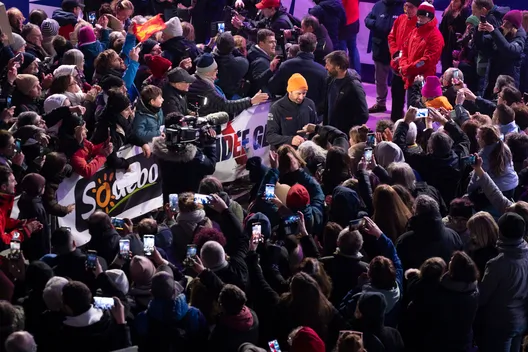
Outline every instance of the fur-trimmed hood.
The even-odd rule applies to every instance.
[[[194,159],[199,151],[195,145],[190,143],[186,145],[185,149],[179,152],[169,150],[167,146],[163,137],[155,137],[152,142],[153,146],[152,150],[154,155],[157,157],[168,161],[172,161],[180,163],[184,163],[189,162]]]

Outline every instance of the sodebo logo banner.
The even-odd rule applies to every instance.
[[[117,171],[112,169],[102,168],[92,178],[84,178],[77,176],[64,180],[58,189],[57,196],[60,204],[65,205],[75,203],[75,210],[65,217],[59,219],[59,225],[70,227],[73,233],[77,234],[76,241],[80,241],[79,245],[86,243],[91,238],[88,234],[87,219],[94,211],[100,209],[112,217],[125,217],[134,218],[162,206],[162,193],[159,169],[154,157],[148,158],[144,157],[139,147],[130,147],[119,151],[119,155],[125,158],[131,164],[128,172],[121,170]]]

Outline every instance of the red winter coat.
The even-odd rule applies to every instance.
[[[409,39],[403,48],[402,55],[400,62],[400,71],[405,83],[405,89],[408,89],[413,83],[416,76],[421,74],[425,77],[436,75],[436,67],[441,55],[444,45],[444,40],[442,35],[437,26],[438,22],[436,18],[428,23],[412,31]]]
[[[23,227],[24,221],[14,219],[10,218],[11,212],[14,204],[14,200],[15,196],[8,194],[0,193],[0,233],[1,239],[4,245],[1,245],[1,247],[5,247],[5,245],[9,245],[15,234],[18,233],[18,240],[22,242],[31,236],[27,229]]]
[[[393,25],[392,29],[388,37],[389,49],[391,57],[391,67],[395,72],[399,72],[399,60],[394,60],[395,57],[399,56],[399,55],[403,49],[404,45],[410,37],[411,32],[416,28],[417,19],[416,15],[415,17],[409,19],[406,14],[401,14],[395,21]]]
[[[349,25],[359,20],[359,0],[342,0],[342,3],[345,10],[346,16],[346,25]]]
[[[83,146],[72,155],[70,162],[74,172],[85,178],[90,178],[103,166],[106,161],[106,157],[98,153],[104,147],[104,143],[96,145],[92,144],[89,140],[83,140]]]

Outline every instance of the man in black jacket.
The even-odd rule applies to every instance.
[[[266,134],[266,138],[268,142],[273,148],[277,149],[284,144],[288,144],[298,147],[305,139],[296,133],[309,123],[314,124],[317,120],[315,104],[310,98],[305,98],[308,90],[308,84],[302,75],[295,72],[288,81],[287,94],[271,106],[268,116]]]
[[[352,127],[366,123],[369,117],[366,95],[359,76],[356,71],[349,69],[349,60],[345,51],[334,51],[325,58],[326,64],[325,66],[329,74],[326,85],[324,100],[323,104],[319,106],[319,111],[323,116],[323,124],[333,126],[347,134]]]
[[[278,34],[283,30],[293,29],[294,25],[287,12],[281,5],[280,0],[262,0],[255,6],[260,12],[262,17],[259,21],[247,20],[238,14],[236,14],[231,21],[232,25],[242,33],[249,32],[250,39],[256,35],[258,30],[264,28],[269,29]]]
[[[303,76],[306,80],[310,89],[306,96],[313,101],[317,106],[324,101],[323,94],[327,76],[326,69],[314,61],[314,51],[316,50],[317,40],[316,36],[311,33],[305,33],[299,37],[299,43],[300,51],[295,58],[288,60],[281,64],[275,75],[271,78],[268,84],[268,88],[271,94],[276,95],[284,95],[286,92],[287,81],[294,73],[298,73]]]
[[[314,53],[315,61],[316,62],[322,65],[326,64],[324,58],[334,50],[334,46],[331,39],[325,26],[321,24],[317,18],[311,15],[307,15],[302,19],[301,26],[301,32],[304,34],[309,33],[313,33],[317,38],[317,43],[316,48]]]
[[[257,38],[257,44],[250,49],[247,56],[250,64],[248,74],[251,85],[250,94],[254,94],[260,90],[267,91],[267,83],[274,74],[277,69],[280,62],[280,56],[275,56],[275,52],[277,41],[274,33],[267,29],[262,29],[258,31]]]
[[[242,81],[246,75],[249,69],[249,64],[247,59],[242,56],[234,56],[233,52],[235,48],[235,40],[231,33],[225,32],[220,34],[216,40],[216,49],[213,53],[214,58],[218,65],[218,77],[217,84],[222,90],[226,96],[227,99],[232,99],[241,98],[239,93]]]
[[[309,9],[309,14],[315,16],[319,21],[327,29],[334,48],[338,48],[340,45],[339,40],[340,32],[346,24],[347,20],[343,3],[339,0],[314,0],[316,5],[313,8]]]
[[[167,73],[168,81],[163,88],[163,103],[162,108],[164,116],[166,116],[172,113],[176,113],[181,116],[186,116],[189,112],[186,95],[189,90],[190,86],[197,79],[189,74],[183,68],[177,67]]]

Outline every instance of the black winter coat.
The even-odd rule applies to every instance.
[[[227,100],[227,98],[219,94],[217,90],[209,83],[197,76],[196,75],[196,80],[190,87],[187,97],[189,103],[194,107],[197,103],[200,107],[203,101],[203,97],[207,97],[207,104],[199,109],[200,115],[204,115],[221,111],[227,112],[228,114],[235,115],[252,106],[251,102],[251,98],[244,98],[236,100]]]
[[[38,260],[46,254],[51,253],[51,232],[48,221],[48,217],[43,204],[41,196],[33,197],[30,196],[24,192],[21,196],[18,202],[19,214],[19,219],[35,219],[40,222],[43,226],[42,230],[39,231],[32,234],[30,238],[23,242],[24,255],[29,261]]]
[[[421,214],[413,216],[409,221],[409,225],[410,231],[399,237],[396,244],[397,253],[402,262],[404,270],[412,268],[419,268],[424,261],[432,257],[440,257],[448,264],[454,251],[463,250],[463,244],[458,234],[453,230],[446,227],[443,223],[439,213]]]
[[[216,144],[207,145],[202,149],[198,149],[194,144],[187,144],[186,149],[180,152],[170,151],[167,147],[164,138],[156,137],[153,141],[152,153],[157,159],[161,174],[164,203],[168,203],[169,194],[179,194],[185,192],[197,192],[201,181],[206,175],[210,175],[214,173],[218,158],[216,152]]]
[[[346,75],[343,79],[344,81],[339,92],[336,100],[332,105],[332,111],[328,111],[329,103],[329,90],[331,85],[336,80],[332,77],[328,77],[327,79],[323,104],[320,106],[319,111],[323,116],[323,125],[330,125],[339,129],[344,133],[348,134],[349,130],[354,126],[361,125],[367,122],[369,115],[366,99],[366,95],[359,76],[356,71],[349,69]]]
[[[471,283],[453,281],[449,274],[445,274],[434,290],[424,291],[427,295],[417,297],[409,304],[408,317],[409,325],[407,326],[409,334],[406,338],[406,351],[423,351],[442,352],[446,351],[459,352],[466,352],[472,346],[473,338],[472,326],[477,311],[479,294],[476,281]]]
[[[199,52],[196,46],[197,45],[181,36],[172,38],[162,43],[161,47],[163,51],[162,56],[172,62],[172,67],[178,67],[181,61],[186,58],[191,58],[192,62],[199,56]]]
[[[171,113],[176,113],[180,116],[184,116],[188,115],[188,106],[186,94],[181,92],[175,88],[167,82],[163,88],[163,97],[164,101],[162,107],[163,113],[166,119],[167,115]]]
[[[249,62],[245,57],[241,56],[236,57],[231,53],[225,55],[217,53],[213,53],[214,57],[218,65],[217,85],[222,89],[227,99],[231,99],[234,95],[238,93],[243,79],[246,75],[249,69]]]
[[[269,90],[267,86],[269,81],[274,74],[270,69],[271,57],[261,49],[256,46],[254,46],[249,49],[247,57],[249,64],[248,78],[250,82],[251,86],[249,94],[251,96],[255,94],[260,90],[267,91]]]
[[[316,2],[316,4],[313,8],[309,9],[309,14],[315,16],[319,21],[327,30],[333,45],[336,48],[340,47],[339,38],[340,40],[340,32],[346,24],[346,14],[342,2],[338,0],[321,0],[323,1]]]
[[[337,254],[325,257],[319,259],[323,264],[325,270],[332,282],[332,290],[330,300],[335,306],[339,305],[348,292],[357,287],[358,283],[358,279],[360,275],[368,271],[368,264],[364,262],[359,258],[354,258]]]
[[[281,96],[287,93],[286,90],[289,78],[295,73],[301,74],[306,80],[308,84],[308,90],[307,97],[312,100],[315,104],[317,106],[323,102],[327,75],[326,69],[321,65],[315,62],[314,61],[314,54],[300,51],[297,56],[282,63],[276,73],[268,82],[268,88],[271,94]]]
[[[365,25],[370,31],[369,42],[367,52],[372,52],[372,56],[374,61],[389,65],[391,60],[388,42],[388,36],[392,29],[394,22],[403,12],[403,4],[401,0],[382,0],[375,3],[371,11],[365,19]]]

